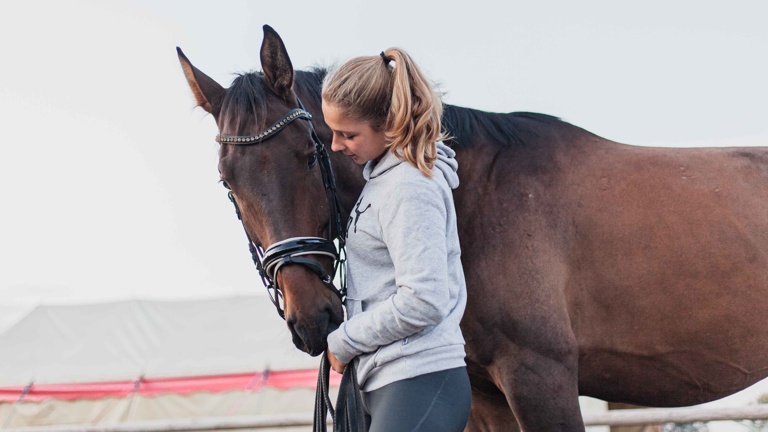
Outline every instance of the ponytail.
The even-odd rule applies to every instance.
[[[375,130],[383,130],[388,140],[389,151],[408,162],[427,176],[431,176],[437,154],[436,141],[444,139],[441,129],[442,105],[440,98],[418,66],[404,50],[397,48],[390,48],[379,55],[353,58],[324,79],[322,94],[323,99],[341,109],[343,113],[354,120],[368,122]]]

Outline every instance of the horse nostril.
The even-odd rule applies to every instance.
[[[295,326],[297,322],[296,318],[292,316],[287,315],[285,318],[286,323],[289,329],[292,333],[295,333]]]
[[[289,327],[293,327],[296,323],[297,322],[296,318],[290,315],[286,315],[285,318],[285,320]]]
[[[324,311],[328,318],[328,333],[330,333],[338,328],[343,321],[343,316],[339,316],[331,303],[325,307],[325,311]]]

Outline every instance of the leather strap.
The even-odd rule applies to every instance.
[[[327,432],[327,416],[329,411],[333,420],[333,432],[365,432],[365,416],[362,401],[362,395],[360,391],[354,364],[350,364],[345,368],[340,385],[335,411],[331,403],[329,393],[329,385],[330,363],[327,358],[327,354],[323,352],[318,378],[315,403],[313,432]]]

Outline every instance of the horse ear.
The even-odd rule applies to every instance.
[[[198,105],[208,112],[213,114],[215,109],[217,112],[226,90],[211,78],[192,65],[179,47],[177,47],[177,53],[185,76]]]
[[[274,91],[281,97],[286,98],[293,85],[294,72],[292,64],[284,44],[277,32],[268,25],[263,25],[264,37],[260,53],[263,72],[267,82]]]

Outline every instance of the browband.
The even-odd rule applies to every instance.
[[[308,120],[312,119],[311,114],[302,108],[294,108],[272,125],[259,134],[248,136],[243,136],[219,134],[216,137],[216,141],[221,144],[249,145],[259,143],[270,138],[282,130],[286,126],[296,119],[301,118]]]

